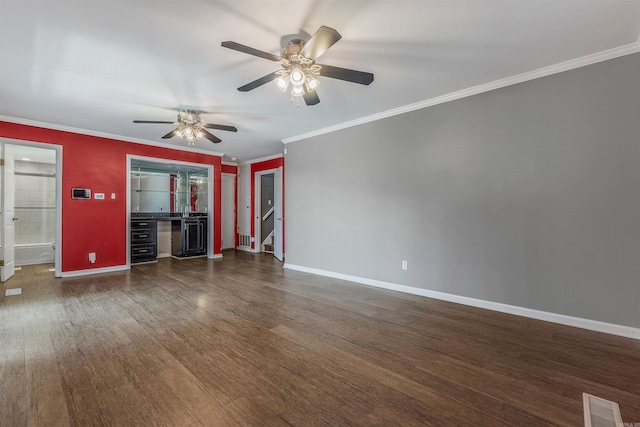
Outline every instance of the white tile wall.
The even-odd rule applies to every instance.
[[[33,176],[16,174],[15,179],[16,190],[15,199],[15,216],[19,218],[16,222],[15,239],[15,244],[46,243],[55,241],[55,217],[56,197],[55,193],[56,183],[55,176]],[[16,161],[15,166],[16,172],[20,173],[55,174],[55,164],[20,161]]]

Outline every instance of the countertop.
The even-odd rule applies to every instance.
[[[190,213],[185,217],[183,213],[157,212],[131,212],[131,219],[152,220],[150,219],[159,220],[170,221],[186,219],[197,218],[208,218],[208,213]]]

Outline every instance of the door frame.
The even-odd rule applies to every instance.
[[[284,263],[284,200],[283,196],[284,192],[283,167],[279,167],[274,174],[274,237],[274,257]],[[279,229],[279,233],[275,232]]]
[[[62,238],[62,186],[63,170],[62,166],[63,158],[63,147],[60,145],[5,138],[0,138],[0,142],[3,146],[4,152],[4,144],[46,149],[55,151],[56,155],[56,236],[54,250],[54,277],[62,277],[62,258],[61,260],[63,243]],[[4,212],[2,211],[0,218],[4,219]]]
[[[274,200],[280,200],[280,213],[283,213],[284,203],[282,195],[283,192],[284,182],[279,186],[275,185],[275,178],[279,173],[281,181],[283,177],[283,166],[279,167],[265,170],[256,171],[254,174],[254,198],[253,202],[254,206],[254,219],[254,237],[253,235],[254,245],[253,252],[257,253],[261,253],[261,246],[262,242],[257,240],[257,236],[261,236],[261,226],[262,220],[260,211],[261,201],[261,181],[260,177],[263,175],[274,174]],[[284,248],[284,225],[283,223],[281,240]],[[279,194],[275,193],[279,190]]]
[[[225,204],[223,199],[225,194],[223,186],[222,179],[225,176],[233,178],[232,198],[233,206],[233,222],[232,220],[233,234],[232,245],[225,247],[225,245],[221,245],[221,249],[236,249],[237,221],[237,174],[224,172],[221,175],[221,199],[222,203],[221,210],[221,238],[224,242],[224,214]]]
[[[126,169],[127,173],[126,188],[126,268],[131,269],[131,195],[131,160],[140,160],[168,165],[183,165],[207,169],[208,178],[207,181],[208,188],[207,189],[208,196],[207,209],[208,213],[207,228],[207,257],[211,259],[219,257],[214,255],[214,250],[213,246],[214,240],[214,221],[215,217],[214,200],[214,166],[210,164],[190,162],[159,158],[129,154],[126,154]]]

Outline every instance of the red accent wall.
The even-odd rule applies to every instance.
[[[126,182],[128,174],[126,160],[127,154],[213,165],[214,171],[213,252],[218,255],[221,251],[221,157],[158,147],[93,136],[0,121],[0,137],[37,142],[62,146],[62,273],[88,269],[121,266],[126,264]],[[105,193],[105,200],[73,200],[70,193],[73,187],[89,188],[95,193]],[[90,264],[88,260],[88,252],[96,252],[96,264]],[[116,194],[115,200],[111,200],[111,192]]]
[[[276,169],[282,166],[282,215],[285,219],[284,204],[285,196],[284,179],[285,175],[284,166],[284,157],[282,157],[251,164],[251,236],[255,237],[255,196],[255,174],[262,171]],[[285,242],[284,233],[284,227],[283,229],[283,253],[284,251]],[[255,242],[252,242],[251,247],[255,249]]]
[[[222,173],[235,174],[237,175],[238,171],[238,167],[233,165],[222,164],[221,169],[222,167]]]

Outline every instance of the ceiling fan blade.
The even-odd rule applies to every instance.
[[[341,35],[334,29],[326,26],[321,26],[306,44],[300,52],[301,55],[311,59],[315,60],[330,48],[334,44],[341,39]]]
[[[210,124],[207,123],[203,124],[204,129],[205,128],[222,130],[234,132],[237,132],[237,128],[233,126],[220,125],[216,124]]]
[[[221,43],[221,46],[234,50],[252,55],[273,61],[280,61],[281,57],[278,55],[276,55],[253,48],[231,41],[225,41]]]
[[[365,85],[369,85],[374,79],[374,75],[370,73],[354,70],[342,68],[319,64],[316,64],[321,66],[319,73],[322,76],[351,82]]]
[[[238,88],[238,90],[243,92],[247,92],[274,80],[278,74],[276,73],[278,72],[274,72],[267,75]]]
[[[176,129],[175,129],[163,136],[161,137],[164,139],[168,139],[174,137],[178,129],[177,127]]]
[[[320,100],[317,94],[317,91],[312,91],[314,92],[306,93],[303,96],[303,97],[307,106],[315,105],[319,103],[321,101]]]
[[[222,140],[207,131],[203,129],[202,132],[204,137],[210,141],[214,143],[218,143]]]
[[[134,120],[133,123],[144,123],[163,124],[173,124],[176,122],[170,121],[154,121],[138,120]]]

